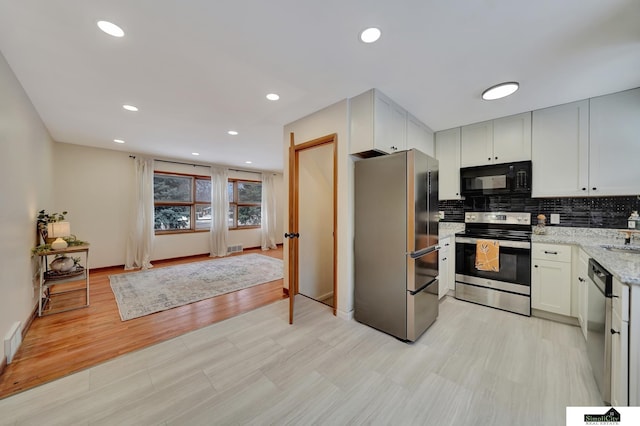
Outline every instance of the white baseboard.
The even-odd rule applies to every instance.
[[[348,312],[345,312],[340,310],[336,310],[336,316],[342,319],[347,320],[352,320],[354,317],[354,311],[352,310]]]

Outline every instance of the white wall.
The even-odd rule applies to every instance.
[[[353,296],[354,290],[353,267],[353,160],[349,154],[349,113],[348,102],[346,99],[285,126],[283,138],[284,145],[283,149],[285,169],[284,181],[288,182],[289,177],[288,162],[289,155],[290,133],[294,132],[296,145],[335,133],[337,134],[337,154],[338,158],[337,173],[337,252],[337,282],[338,292],[336,309],[339,316],[343,318],[353,318]],[[288,262],[288,241],[285,241],[285,261]],[[288,271],[285,267],[285,285],[288,289]],[[285,203],[285,220],[288,220],[288,207]],[[285,189],[285,199],[288,199],[288,185]]]
[[[333,242],[334,212],[333,199],[333,170],[334,144],[326,144],[299,152],[298,188],[299,212],[298,231],[302,237],[298,240],[299,256],[299,293],[317,300],[323,300],[333,295],[333,261],[334,257]]]
[[[32,267],[30,251],[37,243],[36,224],[37,211],[44,209],[53,212],[52,181],[52,150],[53,142],[34,107],[2,55],[0,53],[0,147],[2,151],[0,158],[0,235],[2,239],[0,246],[0,340],[2,340],[13,323],[20,320],[23,327],[37,303],[36,290],[37,281],[33,281],[35,271]],[[4,345],[0,343],[0,361],[5,358]]]
[[[90,268],[123,265],[128,228],[134,178],[133,160],[129,157],[129,153],[61,143],[56,143],[54,148],[55,158],[55,183],[56,209],[69,211],[68,219],[71,224],[72,233],[91,244],[90,259]],[[152,260],[164,259],[209,253],[209,232],[157,235],[154,240]],[[229,232],[228,245],[242,244],[245,248],[261,246],[260,228],[249,230],[233,230]],[[198,167],[155,161],[155,170],[206,175],[210,173],[208,167]],[[260,180],[260,175],[253,173],[242,173],[230,171],[229,176],[243,179]],[[282,244],[283,218],[279,217],[277,221],[277,242]],[[282,205],[284,198],[282,191],[277,191],[278,211],[283,211]],[[276,174],[276,188],[283,188],[282,175]]]

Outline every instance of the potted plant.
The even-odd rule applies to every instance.
[[[66,210],[61,213],[48,213],[47,214],[45,210],[41,210],[38,214],[37,219],[37,229],[44,243],[50,243],[52,239],[49,239],[48,237],[47,224],[55,222],[63,221],[68,213]]]

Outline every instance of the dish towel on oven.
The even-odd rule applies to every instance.
[[[499,242],[494,240],[478,240],[476,246],[476,253],[475,266],[477,270],[497,272],[499,271]]]

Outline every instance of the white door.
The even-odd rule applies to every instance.
[[[298,196],[298,212],[299,246],[298,287],[299,293],[333,307],[334,273],[334,255],[333,251],[334,243],[334,208],[333,203],[334,173],[333,169],[334,153],[334,143],[330,143],[299,151],[298,175],[299,179]]]

